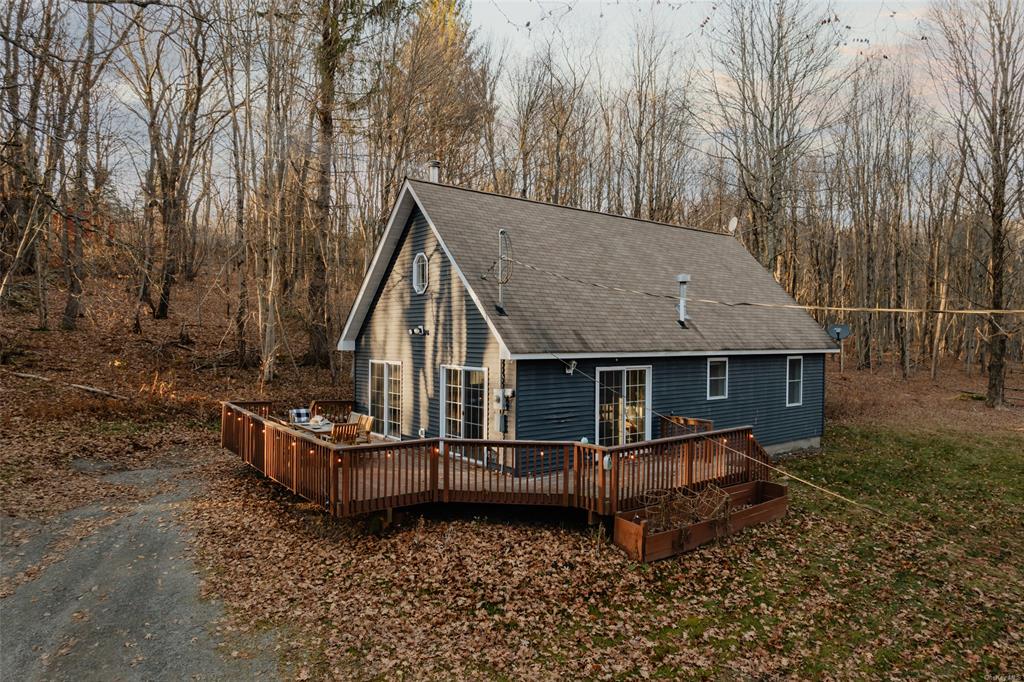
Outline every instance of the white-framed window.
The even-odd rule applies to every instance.
[[[711,400],[724,399],[728,397],[728,358],[708,358],[707,363],[707,373],[706,394],[707,400]]]
[[[597,444],[604,446],[620,445],[650,439],[651,367],[647,366],[597,368],[595,421]]]
[[[369,399],[370,415],[373,419],[373,432],[389,438],[401,438],[402,380],[402,372],[401,363],[397,362],[371,360],[369,364]]]
[[[418,294],[423,294],[426,290],[428,286],[429,262],[425,253],[421,252],[414,257],[412,272],[412,278],[414,291]]]
[[[440,369],[441,375],[441,437],[448,437],[472,439],[483,439],[486,435],[486,418],[487,374],[486,368],[449,365],[442,365]]]
[[[787,356],[787,384],[786,407],[797,406],[802,405],[803,369],[803,363],[802,356]]]

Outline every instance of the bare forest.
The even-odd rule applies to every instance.
[[[471,27],[468,7],[458,0],[5,0],[0,17],[2,84],[0,115],[0,306],[35,310],[38,328],[75,329],[89,319],[85,296],[96,280],[116,277],[123,285],[123,330],[137,334],[181,305],[180,290],[200,282],[229,296],[219,362],[259,368],[263,382],[272,382],[282,363],[328,366],[339,383],[346,374],[334,345],[404,176],[425,177],[428,162],[440,161],[442,182],[651,220],[732,232],[820,322],[850,324],[845,363],[862,368],[890,367],[901,377],[939,373],[951,361],[987,378],[987,404],[1003,404],[1007,367],[1022,361],[1022,315],[1024,287],[1024,6],[1020,0],[938,0],[905,45],[879,47],[855,42],[841,12],[822,3],[796,0],[720,2],[685,38],[662,28],[651,13],[637,12],[626,47],[611,55],[568,31],[537,32],[526,55],[489,43]],[[51,310],[55,289],[64,305]]]

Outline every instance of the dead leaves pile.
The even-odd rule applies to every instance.
[[[92,503],[138,500],[141,493],[136,486],[107,480],[109,474],[153,466],[184,466],[197,459],[199,450],[209,449],[210,433],[171,423],[104,422],[82,417],[77,420],[57,420],[16,424],[0,437],[0,512],[6,515],[27,518],[49,518],[62,512]]]
[[[644,566],[630,562],[594,529],[494,522],[467,517],[455,521],[411,520],[379,537],[367,531],[365,521],[331,521],[231,459],[223,459],[210,470],[211,490],[184,515],[195,531],[199,558],[206,567],[205,591],[226,601],[233,615],[230,627],[247,631],[266,625],[287,633],[285,647],[303,676],[318,678],[481,678],[545,679],[571,677],[752,675],[857,677],[883,670],[889,674],[931,671],[964,674],[1013,670],[1022,660],[1020,593],[926,548],[924,538],[879,539],[874,548],[856,523],[804,511],[799,502],[786,520],[753,529],[675,560]]]

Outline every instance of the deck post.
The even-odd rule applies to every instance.
[[[430,447],[430,481],[431,497],[432,501],[437,502],[439,497],[438,488],[439,443]]]
[[[569,507],[569,445],[567,444],[562,448],[563,470],[563,480],[562,503],[564,507]],[[572,447],[575,451],[575,446]]]
[[[752,480],[752,475],[753,451],[752,445],[753,437],[752,430],[748,430],[746,433],[746,441],[744,449],[746,454],[745,461],[746,481],[748,482]]]
[[[291,451],[292,455],[291,462],[291,488],[293,492],[298,493],[297,477],[298,457],[298,441],[295,436],[291,436]]]
[[[333,447],[328,450],[329,460],[329,495],[330,513],[333,517],[338,515],[337,507],[338,499],[338,456]]]
[[[619,453],[613,451],[611,461],[612,465],[611,472],[611,489],[610,494],[611,514],[613,515],[617,513],[618,509],[618,469]]]
[[[450,496],[449,492],[450,486],[450,474],[447,441],[441,439],[440,446],[440,455],[443,459],[443,479],[444,477],[443,498],[443,502],[449,502]]]
[[[599,495],[597,503],[595,506],[597,511],[603,514],[604,513],[606,494],[606,478],[605,469],[602,462],[599,462]],[[612,457],[613,467],[614,465],[614,452]]]
[[[227,421],[229,417],[229,409],[227,403],[222,402],[221,429],[221,448],[231,449],[228,445],[226,438],[227,430]]]
[[[341,492],[342,502],[342,515],[347,516],[351,514],[351,457],[349,452],[342,450],[338,456],[341,460],[342,466],[342,488]]]
[[[574,497],[574,506],[580,507],[580,492],[581,478],[582,460],[583,458],[581,449],[579,445],[573,444],[573,459],[574,481],[573,489]]]
[[[693,484],[694,454],[695,445],[695,441],[687,441],[686,444],[685,456],[686,460],[686,486],[690,488]]]

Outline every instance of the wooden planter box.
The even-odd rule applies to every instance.
[[[643,509],[617,513],[614,519],[614,543],[625,551],[629,557],[637,561],[648,562],[673,556],[696,548],[725,533],[732,534],[752,525],[778,519],[785,515],[788,507],[788,491],[786,486],[766,481],[756,481],[724,488],[730,495],[733,508],[745,505],[750,505],[731,514],[728,531],[718,532],[714,521],[702,521],[686,527],[657,532],[648,532],[647,511]]]

